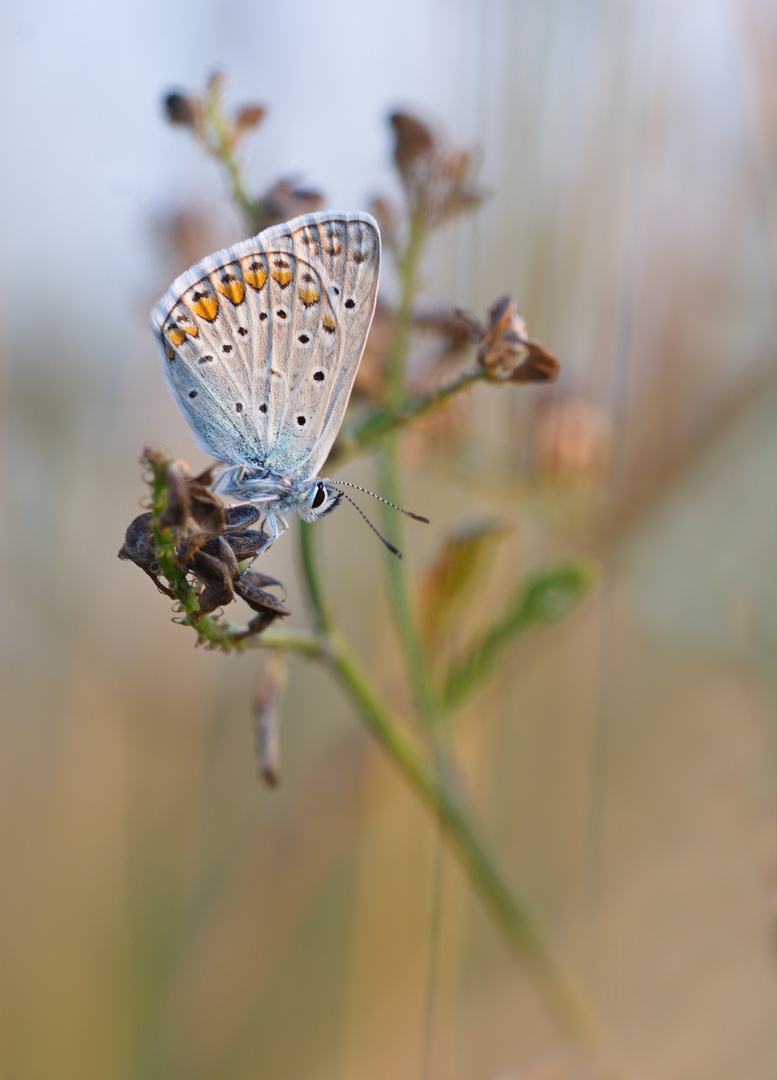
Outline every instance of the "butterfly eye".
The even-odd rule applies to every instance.
[[[326,496],[326,492],[323,484],[319,483],[318,482],[316,492],[311,505],[313,509],[318,509],[325,500]]]

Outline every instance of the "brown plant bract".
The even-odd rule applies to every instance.
[[[128,527],[119,558],[134,562],[150,576],[160,590],[172,598],[176,595],[169,581],[166,587],[159,578],[165,574],[160,566],[156,530],[172,530],[176,563],[189,576],[198,598],[196,619],[208,614],[240,597],[258,614],[248,624],[249,633],[258,633],[279,616],[290,614],[287,608],[263,586],[280,584],[275,579],[238,566],[240,561],[254,558],[264,550],[269,539],[263,531],[248,529],[261,516],[256,507],[245,504],[227,508],[208,486],[212,481],[211,469],[193,479],[186,462],[180,459],[167,460],[159,451],[146,449],[142,461],[154,474],[164,471],[166,494],[165,506],[157,516],[150,512],[137,516]]]
[[[560,371],[560,364],[556,357],[540,344],[529,338],[525,322],[518,312],[514,300],[509,296],[503,296],[492,305],[485,328],[475,317],[459,311],[459,316],[470,324],[473,340],[478,342],[477,361],[488,379],[499,382],[538,383],[556,381]]]
[[[474,184],[472,155],[468,151],[456,148],[446,151],[428,126],[412,115],[397,111],[389,118],[395,134],[394,161],[402,182],[411,216],[420,219],[427,229],[435,228],[447,220],[476,208],[483,200],[483,192]]]

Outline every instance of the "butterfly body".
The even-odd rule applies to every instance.
[[[340,427],[374,313],[380,264],[380,238],[375,219],[364,213],[327,211],[302,216],[205,258],[179,277],[151,311],[151,324],[159,344],[167,383],[200,446],[226,465],[216,486],[225,494],[262,505],[272,538],[286,525],[282,515],[296,510],[304,520],[314,520],[338,505],[340,495],[318,476]]]

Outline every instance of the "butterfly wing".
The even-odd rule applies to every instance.
[[[231,465],[263,466],[274,475],[306,479],[317,474],[327,456],[342,421],[374,311],[380,263],[380,240],[376,222],[367,214],[330,211],[304,215],[206,258],[179,277],[151,311],[151,322],[161,350],[168,385],[202,448]]]

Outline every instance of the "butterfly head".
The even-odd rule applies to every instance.
[[[329,481],[324,479],[316,479],[311,483],[303,501],[299,503],[298,511],[301,518],[307,522],[312,522],[324,516],[333,510],[341,501],[343,492],[333,489]]]

